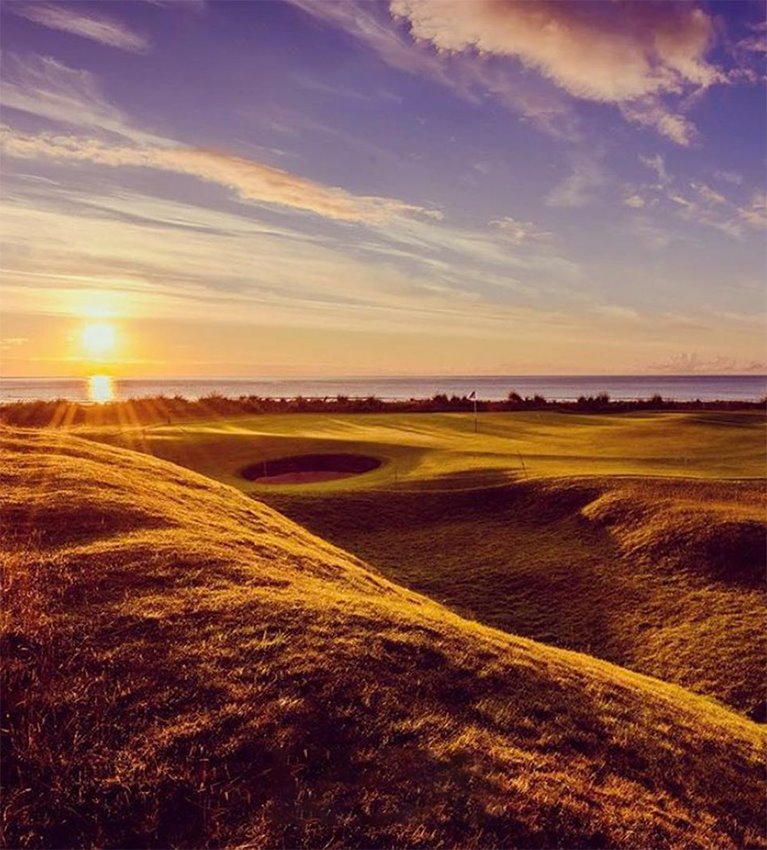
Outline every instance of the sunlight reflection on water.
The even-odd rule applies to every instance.
[[[88,377],[87,388],[88,400],[92,402],[103,403],[113,401],[115,397],[114,383],[112,377],[108,375],[95,375]]]

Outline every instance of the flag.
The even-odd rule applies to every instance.
[[[471,400],[476,398],[476,392],[474,391],[472,391],[468,398],[469,399]]]

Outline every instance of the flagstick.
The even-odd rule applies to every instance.
[[[474,394],[473,402],[474,410],[474,432],[477,433],[478,431],[477,407],[477,401],[476,394]]]

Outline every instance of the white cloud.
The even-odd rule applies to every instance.
[[[65,32],[130,52],[143,53],[149,49],[149,43],[146,38],[119,21],[102,15],[87,14],[59,5],[43,5],[30,3],[13,6],[13,11],[18,15],[48,28]]]
[[[738,209],[738,216],[750,226],[757,229],[763,229],[767,228],[767,193],[763,190],[758,190],[752,196],[751,200],[748,205]]]
[[[655,129],[659,134],[684,147],[690,146],[697,138],[698,134],[697,130],[693,123],[683,115],[673,112],[655,96],[624,104],[620,107],[627,120],[637,124]]]
[[[637,194],[633,194],[623,200],[624,205],[634,208],[641,208],[645,206],[646,202],[641,196]]]
[[[505,235],[515,244],[520,245],[533,241],[542,241],[550,239],[552,235],[550,232],[545,230],[530,222],[520,220],[507,216],[500,219],[491,221],[490,225],[498,229]]]
[[[73,69],[53,58],[33,55],[25,58],[12,55],[4,57],[4,76],[0,91],[0,105],[56,122],[109,133],[141,143],[162,144],[163,140],[151,134],[136,129],[121,111],[111,104],[105,96],[95,76],[88,71]]]
[[[657,176],[660,186],[668,185],[672,179],[666,168],[665,161],[661,154],[657,153],[652,156],[649,156],[640,154],[639,157],[640,162],[653,171]]]
[[[689,184],[705,202],[716,204],[727,204],[728,202],[724,196],[707,185],[703,183],[693,181]]]

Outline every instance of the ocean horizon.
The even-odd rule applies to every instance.
[[[679,401],[757,401],[767,396],[767,375],[648,375],[518,376],[512,375],[292,378],[114,378],[104,374],[78,378],[0,378],[0,403],[42,400],[61,400],[85,402],[136,399],[161,395],[171,397],[179,395],[192,400],[213,394],[231,397],[252,396],[276,398],[349,396],[360,397],[375,396],[383,400],[404,400],[429,398],[439,393],[462,396],[474,393],[482,400],[495,401],[505,399],[512,391],[524,396],[541,395],[552,401],[572,401],[582,395],[591,396],[606,392],[614,400],[635,400],[660,395],[665,399]]]

